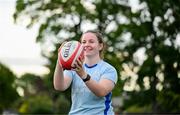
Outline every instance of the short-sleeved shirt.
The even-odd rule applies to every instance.
[[[72,77],[72,88],[71,93],[72,105],[69,114],[72,115],[112,115],[114,114],[113,109],[112,105],[111,107],[112,102],[111,100],[112,92],[111,92],[104,97],[100,97],[96,96],[93,92],[91,92],[83,81],[78,75],[75,71],[71,70],[65,70],[64,73],[65,77],[66,76]],[[101,80],[99,79],[106,79],[110,80],[116,84],[117,80],[117,72],[115,68],[106,62],[102,60],[95,65],[90,67],[88,67],[85,63],[83,66],[86,72],[86,73],[90,75],[92,79],[98,82]]]

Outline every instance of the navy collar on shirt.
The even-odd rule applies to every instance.
[[[85,67],[89,68],[93,68],[93,67],[97,66],[97,64],[91,65],[93,66],[87,66],[89,65],[85,64]]]

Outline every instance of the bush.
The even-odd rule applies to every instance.
[[[46,95],[44,95],[40,94],[42,95],[37,95],[33,97],[33,96],[29,98],[23,102],[19,109],[19,112],[25,114],[23,113],[30,114],[51,114],[55,113],[53,111],[53,105],[52,100]]]

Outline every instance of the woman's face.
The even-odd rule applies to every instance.
[[[84,55],[87,56],[97,56],[98,55],[99,56],[100,49],[101,51],[103,47],[103,44],[100,44],[98,40],[98,39],[94,33],[89,32],[84,34],[83,34],[81,38],[81,42],[84,48]]]

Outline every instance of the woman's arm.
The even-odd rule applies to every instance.
[[[85,83],[90,90],[97,96],[102,97],[106,96],[108,93],[112,91],[115,85],[113,81],[106,79],[102,79],[98,82],[92,79],[89,80],[85,82]]]
[[[89,80],[85,82],[86,86],[97,96],[101,97],[105,96],[110,92],[111,92],[115,85],[116,84],[112,81],[104,78],[102,79],[98,82],[92,79]],[[83,63],[84,62],[80,59],[77,59],[77,60],[74,65],[76,67],[75,70],[78,75],[83,79],[85,79],[87,76],[87,74],[84,69],[82,65]]]
[[[58,62],[57,60],[57,62],[54,74],[53,84],[55,89],[60,91],[64,91],[65,90],[70,86],[72,79],[71,77],[65,76],[64,76],[63,72],[63,68],[62,67]]]

